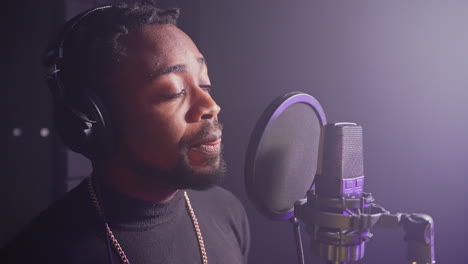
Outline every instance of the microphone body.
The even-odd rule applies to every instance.
[[[298,202],[295,208],[295,213],[297,217],[305,222],[312,239],[312,247],[315,254],[323,257],[330,263],[345,263],[361,259],[364,255],[365,244],[372,236],[369,225],[362,225],[357,221],[362,213],[369,213],[370,205],[374,200],[371,196],[363,193],[364,182],[363,153],[362,127],[352,123],[338,123],[325,125],[322,130],[317,173],[315,179],[315,190],[308,191],[307,198]]]
[[[337,123],[324,126],[324,133],[322,133],[322,140],[321,149],[318,162],[318,168],[316,178],[316,192],[319,196],[331,198],[359,198],[362,194],[364,185],[363,150],[362,127],[352,123]]]

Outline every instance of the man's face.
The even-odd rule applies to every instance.
[[[217,118],[220,108],[210,95],[209,90],[211,85],[204,58],[190,38],[174,25],[148,25],[129,33],[122,42],[127,48],[127,55],[111,79],[117,92],[112,92],[111,109],[119,139],[119,151],[128,158],[137,172],[155,177],[179,188],[205,188],[215,183],[223,172],[224,164],[221,157],[221,127]]]

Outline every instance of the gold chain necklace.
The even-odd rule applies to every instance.
[[[208,262],[206,251],[201,230],[199,226],[198,221],[191,204],[190,200],[186,191],[184,191],[184,196],[188,211],[191,217],[197,237],[203,264],[207,264]],[[105,222],[106,231],[117,253],[121,259],[122,263],[126,264],[130,264],[128,259],[121,246],[115,237],[107,222]],[[96,192],[95,192],[91,177],[88,177],[88,189],[93,203],[99,215],[103,218],[103,212],[97,198]]]

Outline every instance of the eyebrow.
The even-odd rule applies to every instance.
[[[185,72],[186,70],[186,65],[184,64],[175,64],[177,65],[173,65],[166,67],[165,67],[157,72],[152,74],[150,74],[150,78],[154,79],[171,73]],[[204,57],[203,57],[196,58],[200,65],[206,65],[206,60]]]

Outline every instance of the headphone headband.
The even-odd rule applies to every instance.
[[[87,17],[97,11],[102,10],[113,7],[113,6],[109,5],[105,5],[107,6],[102,6],[90,9],[83,12],[73,18],[68,22],[67,22],[62,30],[58,35],[58,38],[48,48],[44,55],[43,62],[46,67],[53,67],[57,62],[59,60],[63,58],[63,45],[67,37],[75,28],[79,24]]]

